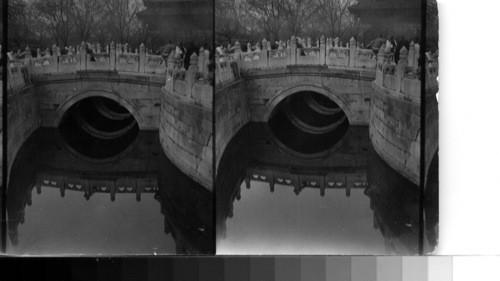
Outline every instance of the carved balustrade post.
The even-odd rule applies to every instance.
[[[80,70],[86,70],[86,65],[87,61],[86,58],[87,54],[86,43],[82,41],[81,45],[80,46]]]
[[[396,92],[399,93],[401,92],[401,88],[402,80],[403,80],[406,68],[408,65],[408,59],[407,61],[408,55],[408,51],[405,46],[400,50],[400,54],[398,63],[396,67]]]
[[[146,54],[144,42],[143,44],[142,42],[139,48],[139,73],[145,73],[146,59]]]
[[[260,59],[261,63],[259,64],[262,68],[262,66],[267,67],[269,66],[269,59],[268,57],[269,53],[267,43],[268,43],[266,39],[263,39],[262,44],[262,49]]]
[[[325,37],[323,36],[321,36],[320,41],[320,65],[325,65],[326,63],[326,46]]]
[[[110,44],[109,54],[110,64],[110,70],[113,71],[116,69],[116,56],[117,52],[115,43],[112,41]]]
[[[414,72],[418,69],[419,65],[420,51],[420,46],[417,42],[417,44],[415,44],[415,50],[414,61],[413,68]]]
[[[412,40],[409,46],[408,57],[408,66],[412,68],[414,67],[415,51],[415,44]]]
[[[356,55],[357,57],[356,42],[355,40],[352,36],[349,43],[349,67],[354,67],[355,65]]]
[[[201,73],[203,73],[204,57],[205,59],[204,54],[204,49],[202,46],[199,51],[198,66],[198,71]]]
[[[289,59],[289,63],[290,65],[294,65],[296,64],[297,56],[297,40],[295,36],[292,36],[291,40],[290,41],[290,46]]]
[[[241,66],[241,52],[242,54],[241,47],[239,41],[236,41],[235,45],[234,54],[234,61],[236,62],[238,70],[238,72]]]
[[[187,71],[186,75],[187,87],[187,91],[186,95],[187,97],[191,97],[192,91],[193,88],[196,80],[196,75],[198,71],[198,57],[195,52],[191,55],[190,60],[190,65]]]
[[[205,50],[203,54],[204,56],[203,70],[202,72],[205,79],[207,79],[209,76],[209,66],[211,61],[210,60],[210,52],[209,50]]]
[[[168,57],[167,62],[166,88],[168,90],[173,90],[173,86],[174,72],[176,67],[175,62],[175,50],[172,50],[172,51]]]
[[[221,82],[221,77],[222,73],[220,69],[220,56],[217,54],[215,57],[215,83],[217,84]]]

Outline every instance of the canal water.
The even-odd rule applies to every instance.
[[[305,254],[347,254],[351,255],[378,254],[418,254],[420,246],[427,253],[432,252],[437,242],[437,193],[424,203],[419,196],[419,187],[406,179],[388,166],[374,151],[369,138],[368,126],[349,126],[329,147],[309,154],[299,151],[279,138],[271,124],[259,123],[249,123],[232,140],[225,151],[218,168],[216,193],[217,211],[217,254]],[[425,207],[425,217],[420,219],[420,207]]]
[[[7,254],[22,255],[77,255],[81,254],[100,255],[157,254],[213,254],[215,249],[213,223],[213,194],[182,173],[164,154],[160,146],[158,131],[139,131],[128,137],[127,147],[116,148],[116,144],[99,142],[92,143],[86,138],[85,145],[77,146],[78,139],[65,137],[68,131],[42,128],[36,131],[23,145],[18,153],[11,169],[7,194],[8,235],[7,240]]]

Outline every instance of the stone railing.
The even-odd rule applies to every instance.
[[[11,91],[16,90],[19,90],[27,86],[31,85],[31,81],[30,76],[28,70],[29,69],[25,66],[19,65],[21,66],[13,66],[8,68],[7,90]]]
[[[176,56],[174,51],[168,56],[166,71],[166,89],[177,94],[202,103],[204,105],[212,104],[212,83],[213,73],[209,72],[210,56],[209,50],[200,49],[200,57],[195,53],[192,54],[190,58],[190,65],[187,71],[185,70],[180,57]]]
[[[241,78],[239,68],[237,63],[232,56],[224,55],[216,57],[216,84],[222,84],[236,80]]]
[[[301,44],[297,44],[297,38],[293,37],[286,42],[280,41],[277,49],[272,49],[270,42],[263,40],[261,49],[261,44],[257,43],[254,48],[249,44],[247,44],[247,52],[242,52],[238,41],[234,47],[234,54],[230,55],[242,71],[253,69],[278,68],[295,65],[313,65],[340,68],[375,69],[377,58],[376,54],[370,49],[362,49],[353,37],[345,46],[339,45],[338,38],[334,39],[321,37],[321,39],[317,41],[315,46],[311,45],[311,40],[302,40]]]
[[[32,75],[39,75],[61,73],[75,73],[78,71],[106,71],[129,72],[140,74],[159,74],[161,75],[166,73],[166,62],[161,55],[153,55],[147,54],[144,44],[140,45],[139,50],[135,49],[135,53],[126,45],[112,43],[104,49],[99,44],[89,47],[87,43],[82,42],[80,46],[74,47],[66,47],[67,53],[62,55],[60,47],[53,45],[51,51],[48,47],[44,52],[37,48],[37,56],[32,58],[31,51],[27,46],[24,53],[24,59],[10,59],[9,63],[10,67],[19,66],[26,66]]]
[[[419,51],[420,49],[419,45],[412,42],[408,50],[404,47],[400,50],[398,63],[396,65],[392,58],[392,54],[387,51],[384,45],[382,47],[378,55],[378,60],[376,66],[376,76],[374,84],[384,89],[388,90],[394,95],[401,97],[401,98],[419,102],[421,98],[421,89],[419,59],[420,55]],[[428,71],[428,67],[426,67],[426,71]]]

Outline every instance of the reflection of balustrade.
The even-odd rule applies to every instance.
[[[37,176],[36,189],[38,194],[41,194],[41,186],[56,188],[60,189],[61,197],[65,197],[65,191],[67,190],[79,192],[83,192],[87,201],[95,193],[109,193],[110,195],[111,201],[114,201],[117,193],[136,193],[136,201],[140,201],[142,193],[154,193],[158,192],[158,184],[156,178],[132,178],[112,180],[86,179],[47,174],[40,174]]]
[[[247,168],[245,180],[246,187],[250,189],[250,181],[257,181],[269,183],[270,191],[274,193],[275,184],[294,187],[294,191],[297,195],[305,188],[315,188],[320,189],[320,195],[324,196],[326,189],[331,189],[346,188],[346,196],[350,196],[350,189],[355,188],[366,188],[368,185],[366,173],[328,173],[325,175],[316,175],[300,174],[283,171],[275,171],[268,169],[260,169],[256,167],[251,168]]]

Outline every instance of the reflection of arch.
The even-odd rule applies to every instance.
[[[302,153],[294,150],[290,148],[278,139],[275,135],[271,133],[269,137],[270,143],[276,147],[283,153],[290,156],[305,159],[315,159],[322,158],[343,147],[353,136],[352,130],[347,130],[344,136],[337,141],[333,146],[323,151],[311,154],[307,153]]]
[[[325,89],[325,88],[315,85],[305,85],[295,85],[289,88],[282,91],[269,100],[265,107],[265,110],[262,119],[263,122],[267,122],[271,116],[271,114],[277,105],[287,97],[300,92],[305,92],[309,91],[318,93],[323,95],[335,102],[342,110],[346,115],[348,119],[349,123],[353,124],[354,120],[355,120],[354,115],[349,108],[347,104],[334,93]]]
[[[431,154],[428,155],[432,156],[429,161],[425,161],[425,168],[424,189],[427,185],[427,179],[428,181],[431,166],[434,162],[438,161],[439,157],[438,152],[439,154],[439,147],[437,146],[435,146]],[[436,167],[437,170],[440,167]]]
[[[424,188],[424,214],[423,218],[424,222],[424,231],[426,239],[425,252],[432,252],[435,248],[438,242],[439,232],[439,150],[430,155],[433,155],[427,169]]]
[[[124,99],[116,92],[110,90],[98,89],[92,89],[90,90],[86,90],[74,95],[69,99],[65,101],[60,105],[56,111],[55,117],[52,123],[54,127],[58,127],[60,123],[68,109],[78,102],[86,98],[93,97],[102,97],[110,99],[117,102],[124,107],[133,115],[137,122],[140,129],[146,128],[146,125],[144,119],[137,111],[131,103],[125,99]]]
[[[125,157],[133,151],[136,147],[140,145],[143,140],[143,134],[139,133],[132,143],[121,152],[114,156],[106,158],[99,159],[95,159],[84,155],[76,150],[69,144],[67,142],[64,138],[60,133],[60,130],[55,133],[57,136],[57,141],[63,148],[65,150],[70,154],[77,159],[90,163],[115,163]]]

